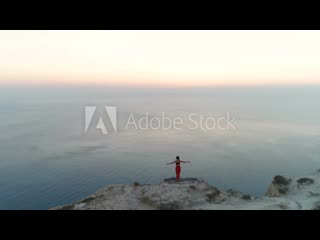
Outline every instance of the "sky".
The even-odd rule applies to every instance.
[[[284,85],[320,85],[320,31],[149,31],[65,31],[0,31],[0,86],[66,85],[113,86],[152,87],[196,87],[219,86]]]

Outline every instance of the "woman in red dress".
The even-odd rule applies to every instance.
[[[177,156],[175,161],[171,162],[172,163],[167,163],[167,165],[172,164],[174,164],[175,162],[176,166],[175,170],[176,174],[176,180],[179,181],[180,179],[181,168],[180,163],[190,163],[190,161],[184,161],[180,160],[179,156]]]

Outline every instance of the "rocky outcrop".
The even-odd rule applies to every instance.
[[[232,190],[224,191],[208,184],[204,180],[196,178],[187,178],[181,179],[178,183],[174,178],[166,179],[158,184],[141,184],[137,182],[130,185],[116,185],[108,186],[85,198],[72,204],[56,207],[52,209],[59,210],[108,210],[114,209],[137,210],[141,209],[152,210],[173,210],[196,209],[208,209],[212,210],[231,209],[239,210],[243,209],[248,210],[250,209],[275,210],[305,209],[320,210],[320,172],[316,172],[314,175],[300,178],[290,178],[278,175],[274,177],[264,197],[254,197],[236,190]]]
[[[272,182],[267,191],[265,195],[271,197],[278,197],[282,195],[287,193],[289,189],[289,186],[292,180],[283,176],[282,176],[279,175],[274,177]]]
[[[229,196],[217,188],[209,185],[209,184],[201,179],[193,178],[185,178],[187,179],[182,179],[178,182],[174,179],[166,179],[159,184],[150,185],[146,185],[135,183],[132,185],[113,185],[100,190],[96,193],[86,198],[81,200],[76,203],[59,207],[53,209],[67,210],[88,209],[144,209],[167,210],[194,209],[193,208],[207,204],[217,204],[222,202]]]
[[[314,182],[314,180],[310,178],[301,178],[297,180],[297,184],[298,183],[302,185],[307,185],[315,183]]]

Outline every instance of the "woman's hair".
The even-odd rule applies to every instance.
[[[179,156],[176,156],[176,160],[180,160]]]

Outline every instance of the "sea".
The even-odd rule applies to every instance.
[[[320,168],[320,86],[266,86],[244,87],[172,88],[154,88],[90,86],[16,86],[14,87],[0,87],[0,209],[47,209],[60,205],[74,202],[109,184],[132,184],[136,182],[143,184],[156,184],[166,178],[175,177],[175,165],[166,165],[180,155],[180,160],[191,161],[182,165],[182,177],[192,177],[201,178],[210,184],[223,190],[234,189],[255,196],[263,196],[274,175],[299,176],[311,174]]]

